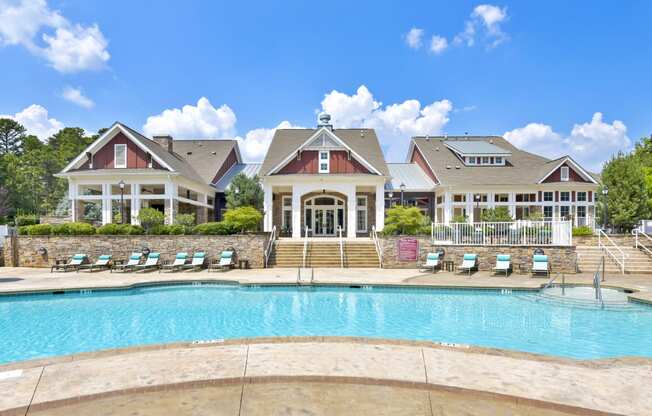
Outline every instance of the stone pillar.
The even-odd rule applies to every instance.
[[[377,231],[382,231],[384,227],[384,220],[385,216],[384,211],[385,207],[384,200],[384,184],[379,184],[376,186],[375,201],[375,215],[376,213],[375,222],[375,226]]]
[[[206,207],[202,207],[198,206],[196,212],[196,222],[197,224],[201,224],[207,222],[208,212],[208,208]]]
[[[301,225],[301,194],[297,188],[293,186],[292,189],[292,238],[301,238],[304,234]]]
[[[84,202],[81,200],[78,199],[74,200],[74,221],[78,222],[83,221],[84,217]]]
[[[263,184],[264,198],[263,204],[264,222],[264,232],[271,232],[273,225],[273,195],[272,186],[268,184]]]

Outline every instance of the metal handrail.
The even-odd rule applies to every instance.
[[[598,237],[598,245],[601,249],[612,257],[620,267],[623,274],[625,273],[625,263],[627,255],[624,252],[603,230],[599,230]],[[620,258],[610,250],[612,249],[603,243],[603,237],[606,238],[607,242],[610,243],[611,247],[616,249],[620,254]]]
[[[555,280],[559,277],[561,273],[559,272],[557,272],[555,276],[551,277],[548,282],[544,285],[543,289],[546,289],[550,287]]]
[[[304,269],[306,266],[307,246],[308,244],[308,234],[310,230],[306,225],[305,230],[304,242],[303,251],[303,257],[302,262]]]
[[[382,255],[382,248],[380,244],[380,240],[379,240],[375,225],[373,226],[372,227],[372,234],[371,232],[372,237],[379,261],[379,265],[381,269],[383,260]]]
[[[636,229],[631,232],[635,235],[635,247],[640,249],[641,248],[647,252],[648,254],[652,255],[652,250],[649,248],[644,244],[639,241],[639,235],[641,235],[648,239],[652,244],[652,239],[649,235],[644,232],[637,229]]]
[[[342,231],[342,227],[338,225],[338,228],[337,228],[339,236],[340,259],[341,267],[342,268],[344,268],[344,253],[343,246]]]
[[[266,267],[267,269],[269,260],[275,239],[276,239],[276,226],[274,225],[270,234],[270,238],[267,244],[264,255],[265,257],[265,269]]]
[[[602,307],[604,308],[604,303],[601,290],[600,268],[602,268],[602,272],[604,275],[604,264],[605,260],[603,255],[601,264],[599,264],[593,279],[593,284],[595,291],[595,298],[600,302]]]

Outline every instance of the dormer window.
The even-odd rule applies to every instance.
[[[115,144],[114,149],[114,168],[127,168],[127,153],[126,144]]]
[[[565,166],[562,166],[560,172],[560,180],[563,181],[569,181],[569,167]]]
[[[319,151],[319,173],[329,173],[330,158],[329,157],[329,151]]]

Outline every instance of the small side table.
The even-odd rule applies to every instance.
[[[453,270],[454,272],[454,261],[450,260],[444,260],[443,263],[444,270],[452,272]]]
[[[523,263],[519,263],[518,266],[518,273],[521,275],[527,274],[529,272],[528,267],[528,265]]]
[[[249,260],[247,259],[242,259],[238,260],[239,269],[249,269]]]

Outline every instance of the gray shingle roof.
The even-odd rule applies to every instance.
[[[387,165],[391,176],[391,180],[385,184],[385,190],[400,190],[400,185],[405,183],[406,191],[427,191],[432,190],[435,186],[434,182],[416,163],[388,163]]]
[[[214,185],[216,189],[220,192],[224,192],[228,188],[232,181],[235,176],[241,173],[245,174],[247,177],[251,178],[259,174],[260,169],[262,165],[261,163],[248,163],[244,164],[236,164],[231,167]]]
[[[552,160],[518,149],[505,139],[497,136],[485,137],[472,136],[454,137],[414,137],[413,141],[433,169],[442,186],[479,185],[516,185],[535,184],[560,162],[561,158]],[[465,166],[452,150],[443,145],[444,140],[448,141],[455,140],[467,142],[488,142],[492,140],[495,145],[512,153],[506,157],[506,166]]]
[[[334,129],[333,133],[370,164],[384,176],[389,174],[386,162],[377,137],[373,129]],[[319,129],[277,129],[270,145],[267,153],[260,170],[260,175],[266,175],[277,166],[285,159],[292,154],[314,134]]]
[[[476,141],[478,140],[471,141],[445,140],[444,144],[461,154],[486,154],[509,155],[511,152],[487,141]]]

